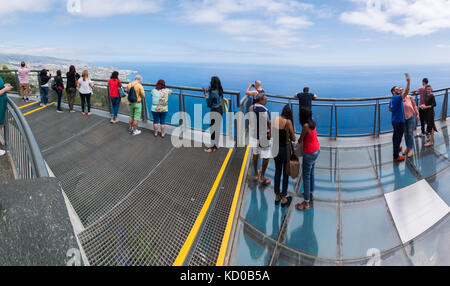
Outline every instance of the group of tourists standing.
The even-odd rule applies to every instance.
[[[429,84],[429,80],[425,77],[422,82],[422,87],[412,92],[420,94],[418,107],[415,100],[410,94],[410,90],[411,80],[409,74],[406,74],[407,85],[406,89],[395,86],[391,89],[392,97],[389,104],[389,109],[392,114],[393,136],[393,152],[394,162],[401,162],[405,160],[407,155],[408,159],[413,156],[414,144],[414,133],[416,129],[417,123],[420,119],[422,135],[426,140],[425,146],[429,147],[434,145],[434,132],[437,131],[435,123],[435,114],[434,109],[436,102],[432,88]],[[402,151],[401,143],[404,136],[407,149]]]
[[[299,120],[302,127],[302,132],[298,140],[296,137],[293,113],[289,105],[285,105],[280,115],[272,120],[267,105],[268,100],[260,81],[256,81],[255,83],[249,86],[246,92],[252,102],[249,111],[255,113],[256,119],[256,126],[251,126],[250,129],[255,131],[250,134],[251,145],[253,148],[253,163],[254,175],[253,179],[263,185],[268,185],[272,182],[265,175],[270,159],[274,158],[275,164],[275,176],[274,180],[275,204],[284,208],[289,206],[292,201],[292,197],[288,195],[288,190],[290,175],[292,175],[290,168],[290,161],[296,149],[299,149],[303,152],[302,172],[304,201],[294,207],[298,210],[302,211],[311,209],[311,203],[314,199],[313,193],[315,186],[315,182],[314,175],[316,162],[320,154],[320,145],[317,134],[316,124],[312,116],[312,100],[318,97],[317,95],[309,93],[309,88],[304,88],[303,92],[295,95],[299,102]],[[258,169],[259,157],[262,157],[262,165],[260,170]],[[300,146],[295,148],[292,143],[297,142]],[[278,149],[278,154],[273,154],[272,150]],[[264,125],[267,130],[260,130]],[[278,137],[274,136],[273,132],[277,132]],[[279,148],[273,148],[274,143]],[[275,143],[273,138],[277,138]]]

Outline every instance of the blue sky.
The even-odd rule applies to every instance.
[[[261,0],[257,1],[243,0],[93,0],[0,0],[0,33],[3,37],[0,46],[0,53],[13,53],[52,56],[96,62],[196,62],[315,66],[410,64],[450,64],[450,0],[347,0],[325,1]]]

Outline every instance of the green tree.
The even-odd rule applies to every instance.
[[[2,68],[1,72],[0,70],[0,75],[3,79],[5,83],[9,83],[10,84],[14,87],[14,91],[18,91],[16,76],[14,72],[6,72],[6,70],[10,70],[9,69],[7,65],[3,65]]]

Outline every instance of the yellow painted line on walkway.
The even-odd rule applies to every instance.
[[[39,103],[39,101],[35,101],[37,102],[34,102],[30,104],[24,105],[19,107],[19,109],[24,109],[25,108]]]
[[[56,103],[54,102],[50,103],[48,105],[44,106],[41,107],[33,110],[22,115],[26,116],[40,110],[45,109],[45,108],[53,105],[54,104]]]
[[[225,256],[227,251],[231,233],[232,228],[234,221],[235,215],[237,208],[238,201],[242,187],[244,176],[245,171],[249,155],[250,148],[248,145],[246,151],[244,158],[241,169],[233,200],[228,219],[227,224],[221,246],[216,266],[224,266]]]
[[[230,149],[226,158],[215,181],[207,198],[197,218],[195,223],[190,232],[178,256],[173,265],[174,266],[182,266],[188,254],[204,220],[211,203],[218,188],[222,178],[231,156],[233,149]]]

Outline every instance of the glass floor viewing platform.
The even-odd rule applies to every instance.
[[[290,180],[289,195],[293,197],[291,205],[285,208],[276,205],[273,185],[275,169],[274,161],[270,160],[266,176],[272,179],[272,185],[264,186],[253,180],[251,154],[240,148],[221,148],[213,154],[204,153],[202,148],[175,148],[168,138],[155,137],[147,126],[141,136],[134,137],[126,133],[128,116],[124,114],[118,116],[121,122],[116,125],[109,123],[108,111],[94,110],[94,116],[84,117],[79,114],[55,113],[55,106],[39,107],[36,102],[26,104],[13,97],[28,122],[47,166],[61,187],[77,241],[74,245],[82,251],[84,265],[209,266],[222,264],[233,266],[376,265],[450,265],[450,251],[448,247],[450,239],[450,148],[449,121],[437,122],[438,130],[433,147],[424,147],[424,137],[415,137],[414,156],[402,163],[392,163],[392,133],[374,137],[333,139],[321,137],[321,152],[315,168],[315,199],[309,211],[296,211],[295,204],[302,202],[302,179]],[[15,129],[11,118],[10,131]]]
[[[309,211],[299,211],[294,208],[295,204],[303,201],[301,181],[295,182],[291,179],[288,194],[294,198],[289,208],[283,208],[275,205],[275,196],[272,185],[265,187],[253,180],[253,170],[249,169],[249,173],[230,263],[232,265],[255,265],[259,266],[272,265],[286,266],[301,265],[450,265],[450,251],[448,247],[450,240],[450,160],[450,140],[448,126],[444,124],[435,135],[435,148],[423,147],[424,143],[422,137],[416,137],[414,157],[399,164],[392,161],[392,144],[387,136],[386,143],[367,147],[345,147],[345,143],[338,147],[328,147],[322,144],[320,156],[316,164],[314,201]],[[275,169],[273,160],[271,160],[266,175],[273,180]]]

